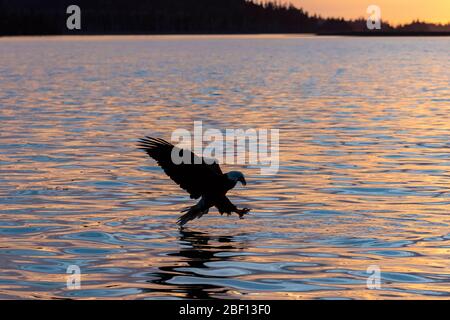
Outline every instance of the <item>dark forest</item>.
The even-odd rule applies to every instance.
[[[257,33],[294,33],[347,34],[357,33],[366,34],[375,33],[366,27],[366,21],[362,19],[350,21],[338,18],[324,18],[307,12],[294,6],[271,3],[260,4],[245,0],[81,0],[0,0],[0,35],[54,35],[77,34],[234,34]],[[382,33],[394,33],[450,32],[450,25],[436,25],[416,21],[410,24],[394,28],[384,21],[382,25]],[[72,4],[78,5],[81,9],[82,30],[67,30],[66,25],[67,14],[65,9]]]

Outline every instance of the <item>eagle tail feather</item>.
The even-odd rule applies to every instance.
[[[201,205],[197,204],[196,205],[189,207],[186,208],[181,211],[182,213],[187,212],[184,214],[178,219],[177,224],[181,227],[183,226],[188,222],[195,219],[201,218],[203,215],[208,213],[209,209],[203,209]]]

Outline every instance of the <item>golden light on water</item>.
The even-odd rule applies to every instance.
[[[0,150],[1,176],[0,237],[2,241],[0,295],[8,297],[35,298],[71,297],[80,298],[232,297],[237,298],[373,298],[448,298],[449,246],[449,103],[447,39],[361,39],[281,37],[191,37],[96,37],[69,41],[65,38],[0,40],[2,78]],[[191,129],[195,119],[215,128],[280,128],[280,172],[274,176],[261,176],[259,167],[223,165],[224,172],[238,167],[247,175],[248,186],[231,191],[230,198],[240,206],[250,205],[254,211],[245,219],[219,216],[214,210],[181,233],[175,224],[180,209],[194,202],[136,147],[137,138],[148,135],[169,139],[172,131],[179,128]],[[82,271],[82,290],[68,291],[65,287],[66,265],[79,264]],[[367,290],[367,268],[371,265],[380,265],[384,279],[381,290]]]

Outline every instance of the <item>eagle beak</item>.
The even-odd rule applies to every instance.
[[[239,181],[241,182],[243,186],[246,186],[246,181],[244,177],[242,177]]]

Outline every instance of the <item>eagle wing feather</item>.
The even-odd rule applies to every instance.
[[[146,137],[139,140],[139,148],[143,150],[153,159],[154,159],[167,175],[183,189],[187,191],[192,199],[197,199],[207,192],[214,189],[223,182],[223,174],[217,161],[211,162],[212,159],[207,159],[199,157],[189,150],[185,149],[181,149],[162,139],[149,137]],[[172,160],[172,151],[176,152],[185,159],[187,151],[190,163],[175,164]]]

